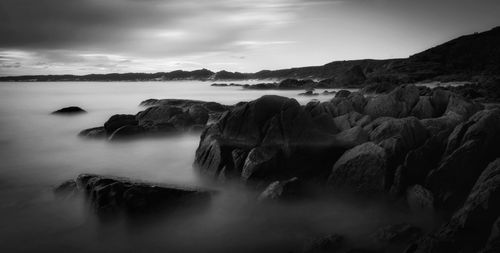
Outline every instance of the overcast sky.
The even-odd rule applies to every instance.
[[[150,72],[207,68],[215,71],[225,69],[231,71],[253,72],[263,69],[275,69],[299,66],[320,65],[333,61],[366,58],[381,59],[386,58],[405,57],[463,34],[485,31],[500,25],[500,0],[258,0],[0,0],[0,75],[41,74],[75,74],[121,72]]]

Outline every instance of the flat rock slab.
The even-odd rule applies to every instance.
[[[159,184],[135,181],[130,179],[90,174],[80,174],[73,183],[65,182],[55,189],[55,193],[70,192],[73,190],[67,188],[75,187],[77,191],[83,192],[94,209],[99,212],[111,212],[124,211],[134,213],[140,213],[163,208],[168,209],[184,205],[207,203],[215,192],[210,190]]]

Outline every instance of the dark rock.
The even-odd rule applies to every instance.
[[[136,116],[139,125],[147,127],[160,123],[165,123],[169,121],[173,117],[184,112],[181,108],[168,105],[159,105],[150,107],[143,111],[139,112]]]
[[[276,181],[268,185],[267,187],[258,197],[259,201],[272,200],[284,200],[297,198],[301,193],[301,185],[299,180],[296,176],[292,178],[287,180],[280,181]]]
[[[373,192],[382,191],[384,188],[384,183],[386,175],[386,155],[384,149],[377,145],[371,142],[366,142],[347,151],[339,158],[335,164],[328,180],[331,185],[338,187],[347,187],[352,188],[359,192]]]
[[[405,223],[401,223],[403,224],[398,224],[386,226],[375,232],[374,236],[377,240],[382,242],[397,243],[405,243],[413,241],[419,238],[422,234],[422,230],[419,228],[412,225]]]
[[[128,179],[87,174],[83,174],[78,176],[76,181],[79,189],[83,190],[95,210],[99,212],[115,212],[123,210],[128,212],[137,213],[145,212],[159,208],[171,208],[186,204],[193,202],[198,203],[209,199],[213,192],[206,190],[146,183],[140,182],[135,182]]]
[[[488,163],[500,155],[500,114],[500,110],[484,110],[477,113],[467,121],[456,127],[449,137],[445,155],[439,167],[431,172],[427,178],[427,185],[435,195],[438,204],[448,209],[452,210],[462,203],[476,180]]]
[[[92,128],[86,129],[81,131],[78,135],[82,137],[99,139],[101,138],[105,138],[106,136],[106,131],[104,127],[94,127],[96,128]]]
[[[383,117],[383,116],[399,118],[405,117],[409,115],[412,109],[419,100],[419,91],[417,87],[413,85],[405,85],[397,88],[390,93],[385,95],[380,95],[373,97],[369,99],[364,109],[364,113],[373,117],[374,118]]]
[[[396,195],[402,194],[406,192],[407,187],[416,184],[424,184],[426,177],[430,171],[438,167],[440,161],[446,147],[448,133],[446,130],[431,137],[421,146],[408,152],[403,163],[397,169],[394,182],[390,192]]]
[[[126,140],[140,136],[145,134],[145,130],[143,127],[135,125],[126,125],[119,128],[112,133],[108,138],[109,141]]]
[[[318,93],[314,93],[314,92],[313,90],[309,90],[303,93],[299,93],[298,95],[309,96],[315,96],[319,95]]]
[[[367,125],[364,129],[370,133],[370,140],[382,147],[385,151],[387,156],[387,171],[386,186],[389,187],[393,184],[395,172],[399,164],[403,162],[408,152],[422,145],[426,140],[428,135],[426,130],[422,125],[419,120],[414,117],[410,117],[399,119],[389,118],[379,118]]]
[[[495,253],[500,252],[500,218],[498,218],[493,225],[491,230],[490,235],[486,244],[486,247],[479,253]]]
[[[338,145],[343,146],[347,148],[351,148],[369,141],[370,139],[369,135],[368,134],[363,128],[359,126],[356,126],[349,129],[343,131],[339,133],[335,136],[336,141]]]
[[[209,111],[204,107],[200,105],[194,105],[189,107],[188,112],[189,115],[193,120],[195,124],[200,124],[204,125],[207,123],[209,116]]]
[[[336,93],[335,97],[339,97],[343,98],[341,97],[347,98],[351,93],[350,91],[346,90],[340,90]]]
[[[241,175],[243,180],[251,180],[268,178],[274,174],[278,173],[277,169],[279,168],[278,163],[278,151],[273,148],[260,147],[256,147],[249,152],[244,164]]]
[[[434,198],[432,193],[421,185],[415,185],[408,188],[406,197],[408,205],[409,205],[410,209],[416,212],[430,212],[434,211]]]
[[[309,242],[304,245],[302,252],[305,253],[322,253],[335,252],[340,249],[343,246],[344,240],[343,236],[336,234],[332,234],[334,235],[329,235],[325,237],[318,238]]]
[[[107,134],[110,135],[118,129],[124,126],[129,125],[133,126],[138,125],[138,121],[137,121],[135,116],[133,115],[117,114],[119,115],[114,115],[108,119],[109,120],[104,123],[104,127],[105,129]]]
[[[285,79],[278,84],[278,88],[281,89],[302,89],[314,87],[315,83],[313,80],[308,79],[304,80],[290,79]]]
[[[57,110],[51,113],[54,114],[59,114],[64,115],[75,114],[86,113],[86,111],[79,107],[75,106],[70,106],[72,107],[67,107]]]
[[[77,186],[76,181],[71,179],[72,180],[68,180],[62,183],[54,189],[54,193],[59,194],[73,194],[77,192]]]
[[[488,165],[481,174],[471,191],[464,204],[453,216],[449,222],[441,227],[434,233],[425,237],[417,244],[412,252],[438,253],[439,252],[476,252],[485,247],[488,241],[493,223],[499,218],[500,212],[500,159],[498,159]]]
[[[435,114],[434,109],[431,102],[431,98],[428,96],[421,96],[419,100],[415,106],[413,108],[410,114],[420,119],[430,118],[434,117]]]

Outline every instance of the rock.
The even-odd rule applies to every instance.
[[[105,138],[106,136],[106,131],[104,127],[94,127],[96,128],[92,128],[86,129],[81,131],[78,135],[82,137],[98,139],[101,138]]]
[[[304,80],[290,79],[285,79],[278,84],[278,88],[281,89],[305,89],[314,87],[315,83],[313,80],[308,79]]]
[[[194,105],[190,107],[189,106],[188,113],[189,115],[193,120],[195,124],[200,124],[204,125],[207,123],[209,116],[209,111],[204,107],[200,105]]]
[[[309,90],[303,93],[299,93],[298,95],[307,96],[315,96],[319,95],[318,93],[314,93],[313,90]]]
[[[384,117],[393,117],[398,118],[407,117],[410,113],[412,109],[419,100],[419,91],[417,87],[413,85],[404,85],[397,88],[390,93],[385,95],[380,95],[373,97],[367,101],[366,105],[364,108],[364,113],[373,117],[373,118]]]
[[[108,138],[109,141],[126,140],[140,136],[145,134],[145,130],[143,127],[135,125],[126,125],[119,128],[111,134]]]
[[[292,178],[287,180],[281,181],[276,181],[268,185],[267,187],[258,197],[259,201],[274,200],[284,200],[296,198],[300,195],[301,191],[300,183],[297,177]]]
[[[79,107],[75,106],[69,106],[71,107],[66,107],[55,111],[51,113],[54,114],[66,115],[75,114],[86,113],[86,111]]]
[[[129,125],[134,126],[138,125],[138,121],[137,121],[135,116],[134,115],[116,114],[118,115],[114,115],[108,119],[109,120],[104,123],[104,127],[105,129],[107,134],[110,135],[118,129],[124,126]]]
[[[394,182],[391,189],[391,193],[398,195],[405,193],[407,188],[408,187],[415,184],[424,184],[426,178],[430,171],[438,167],[440,161],[445,149],[448,134],[446,130],[431,137],[422,145],[408,152],[403,163],[397,169]]]
[[[491,230],[490,235],[486,244],[486,247],[479,253],[493,253],[500,252],[500,218],[498,218],[493,225]]]
[[[88,174],[82,174],[77,177],[76,181],[79,188],[85,193],[93,207],[98,212],[116,212],[121,210],[132,213],[139,213],[146,212],[160,208],[172,208],[191,203],[201,203],[209,199],[213,192],[206,190],[183,187],[171,186],[131,181],[130,179],[103,176]]]
[[[351,103],[355,111],[359,113],[363,113],[364,111],[364,107],[366,106],[367,100],[364,95],[359,92],[352,92],[348,97],[348,99]]]
[[[344,240],[343,236],[336,234],[332,234],[334,235],[329,235],[324,237],[318,238],[309,242],[304,245],[302,252],[305,253],[322,253],[335,252],[340,249],[343,245]]]
[[[445,156],[437,169],[431,171],[426,181],[429,188],[434,193],[439,205],[452,210],[462,203],[476,180],[488,163],[500,155],[500,114],[500,110],[484,110],[477,113],[466,122],[456,127],[454,131],[450,134],[447,145]]]
[[[488,241],[493,223],[499,218],[500,212],[500,159],[498,159],[488,165],[481,174],[471,191],[464,204],[453,216],[449,222],[441,227],[434,233],[425,237],[417,243],[412,252],[432,253],[443,252],[476,252],[485,247]]]
[[[179,114],[183,114],[183,110],[180,108],[168,105],[159,105],[150,107],[145,110],[140,112],[136,116],[137,121],[138,119],[138,124],[144,127],[150,127],[156,124],[168,122],[171,118]]]
[[[253,179],[262,179],[266,178],[268,179],[278,172],[276,171],[279,167],[277,164],[279,160],[277,155],[279,155],[277,150],[272,148],[258,147],[252,149],[249,153],[246,159],[243,167],[241,176],[243,180],[247,181]]]
[[[342,98],[347,98],[351,93],[350,91],[346,90],[340,90],[336,93],[335,97]]]
[[[410,114],[420,119],[431,118],[435,115],[434,109],[432,105],[431,98],[428,96],[421,96],[419,100],[415,106],[413,108]]]
[[[431,98],[430,98],[434,112],[434,117],[438,117],[444,114],[444,112],[445,112],[449,102],[449,98],[452,94],[451,92],[441,89],[434,89],[432,92]]]
[[[335,135],[336,142],[337,142],[339,146],[342,146],[347,148],[351,148],[369,141],[370,139],[369,135],[368,134],[363,128],[359,126],[356,126],[349,129],[343,131]]]
[[[71,179],[72,180],[68,180],[62,183],[54,189],[54,193],[59,194],[63,194],[67,195],[69,194],[73,194],[77,192],[77,186],[76,181]]]
[[[373,192],[382,191],[385,185],[386,169],[386,155],[384,149],[377,145],[371,142],[368,142],[357,146],[345,152],[337,161],[334,165],[328,180],[331,185],[338,187],[347,187],[352,188],[359,192]]]
[[[419,238],[422,234],[422,230],[419,228],[412,225],[405,223],[400,224],[390,225],[382,228],[375,232],[374,236],[377,240],[382,242],[397,243],[407,243],[415,240]]]
[[[430,212],[434,211],[434,198],[432,193],[421,185],[415,185],[413,186],[408,188],[406,197],[408,205],[409,205],[410,209],[416,212]]]

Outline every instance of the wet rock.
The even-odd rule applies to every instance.
[[[96,128],[91,128],[83,130],[78,134],[79,136],[89,138],[96,139],[105,138],[106,136],[106,131],[104,127],[94,127]]]
[[[82,113],[86,113],[87,112],[83,109],[79,107],[75,106],[69,106],[71,107],[66,107],[52,112],[52,114],[67,115],[78,114]]]
[[[373,192],[382,191],[385,185],[386,169],[386,155],[384,149],[377,145],[371,142],[367,142],[351,149],[345,152],[337,161],[334,165],[328,180],[330,185],[338,187],[347,187],[352,188],[359,192]]]
[[[259,201],[272,200],[284,200],[297,198],[301,193],[301,184],[297,176],[287,180],[276,181],[268,185],[264,191],[258,197]]]
[[[139,213],[146,212],[160,208],[171,208],[190,203],[201,203],[209,199],[214,192],[206,190],[183,187],[171,186],[133,181],[128,179],[87,174],[82,174],[77,177],[76,181],[78,188],[85,193],[94,209],[98,212],[115,212],[124,211],[134,213]]]
[[[375,232],[374,236],[377,240],[382,242],[397,243],[405,243],[413,241],[419,238],[422,234],[422,230],[419,228],[412,225],[405,223],[401,223],[403,224],[398,224],[386,226]]]
[[[318,238],[307,243],[306,244],[303,248],[302,252],[305,253],[322,253],[335,252],[340,249],[342,248],[344,240],[343,236],[336,234],[332,234],[334,235],[329,235],[324,237]]]
[[[107,134],[110,135],[118,129],[124,126],[129,125],[134,126],[138,125],[138,121],[137,121],[135,116],[133,115],[119,114],[115,115],[114,115],[107,120],[104,124],[104,128],[105,128]]]

